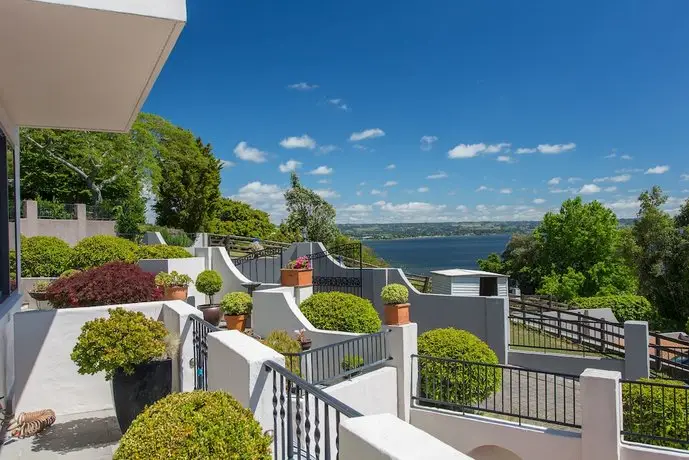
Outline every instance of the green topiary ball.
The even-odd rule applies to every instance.
[[[319,329],[368,334],[380,331],[382,324],[379,316],[370,301],[351,294],[336,292],[314,294],[300,304],[300,309],[313,326]]]
[[[159,244],[161,245],[143,245],[138,248],[137,255],[138,259],[165,259],[188,258],[193,256],[185,249],[181,247]]]
[[[462,405],[474,404],[482,401],[501,388],[502,374],[500,368],[473,364],[472,363],[498,364],[498,358],[487,344],[474,335],[466,331],[453,328],[444,328],[427,331],[418,337],[419,370],[419,385],[422,396],[437,401]],[[446,361],[423,359],[423,356],[454,359],[462,363]]]
[[[384,304],[404,304],[408,302],[409,294],[408,288],[406,286],[399,284],[389,284],[384,287],[381,292],[381,298]]]
[[[263,434],[260,424],[255,420],[250,410],[244,408],[230,395],[221,391],[195,391],[191,392],[171,394],[145,409],[133,422],[122,438],[112,460],[142,460],[197,459],[219,460],[223,459],[246,460],[271,460],[272,456],[270,447],[272,442],[270,436]]]
[[[138,246],[129,240],[108,235],[98,235],[82,239],[73,249],[71,261],[72,268],[83,270],[103,265],[109,262],[120,261],[131,263],[137,261]]]
[[[48,236],[36,236],[32,237],[22,238],[21,256],[22,276],[27,277],[57,277],[69,267],[72,251],[70,247],[67,243],[56,237]]]
[[[217,293],[222,287],[223,281],[221,276],[216,270],[203,270],[197,277],[195,283],[196,289],[207,295],[211,298],[211,304],[213,295]]]
[[[220,305],[223,312],[227,315],[243,315],[250,314],[252,309],[252,299],[250,295],[244,292],[239,291],[235,292],[229,293],[222,297]]]

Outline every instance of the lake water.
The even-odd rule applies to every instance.
[[[364,244],[374,249],[376,253],[393,267],[399,267],[410,273],[419,274],[426,274],[433,270],[454,268],[477,269],[476,259],[484,258],[493,252],[502,253],[511,237],[508,233],[499,235],[467,236],[405,239],[393,240],[365,240]]]

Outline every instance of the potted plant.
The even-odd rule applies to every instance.
[[[39,302],[48,300],[49,296],[47,291],[51,284],[51,281],[44,280],[40,280],[35,282],[31,290],[28,294],[34,299]]]
[[[294,286],[299,287],[312,286],[313,272],[309,258],[306,256],[301,256],[287,264],[287,268],[281,269],[281,284],[284,286]]]
[[[203,270],[197,277],[196,282],[195,280],[196,289],[204,294],[208,295],[210,303],[197,306],[203,313],[204,320],[215,326],[219,324],[221,315],[220,304],[213,304],[213,295],[220,291],[222,287],[222,277],[217,271],[211,270]]]
[[[225,295],[221,301],[220,307],[224,313],[224,317],[226,324],[228,330],[235,330],[244,331],[246,320],[246,316],[250,314],[252,309],[252,298],[246,292],[233,292]]]
[[[346,373],[359,368],[363,367],[364,361],[362,357],[357,355],[352,356],[348,354],[341,363],[341,369]],[[345,377],[347,378],[358,375],[361,372],[351,372]]]
[[[163,324],[141,313],[120,308],[109,309],[110,318],[97,318],[84,324],[70,357],[77,364],[79,374],[94,374],[105,371],[105,379],[112,382],[115,411],[121,431],[125,433],[133,420],[147,406],[170,394],[172,382],[172,358],[175,354],[178,343],[171,339]]]
[[[400,284],[389,284],[382,289],[381,298],[385,305],[384,310],[385,324],[390,325],[401,325],[409,323],[409,306],[408,299],[409,293],[407,287]]]
[[[192,279],[188,275],[179,273],[173,270],[171,273],[162,272],[155,276],[155,280],[156,284],[164,288],[164,300],[181,300],[186,301],[188,297],[188,286],[192,283]]]
[[[295,330],[296,339],[298,340],[301,346],[302,351],[305,351],[310,349],[312,345],[312,339],[305,336],[306,329],[301,329],[299,330]]]

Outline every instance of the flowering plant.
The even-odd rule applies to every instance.
[[[311,269],[311,264],[309,258],[306,256],[302,256],[300,257],[299,257],[295,260],[289,262],[287,266],[287,268],[294,269]]]
[[[306,329],[302,329],[304,328],[298,330],[294,330],[296,340],[297,340],[300,342],[302,342],[307,339],[305,335]]]

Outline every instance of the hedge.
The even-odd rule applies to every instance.
[[[498,358],[487,344],[474,335],[466,331],[453,328],[444,328],[427,331],[418,337],[419,371],[419,384],[421,396],[435,401],[463,405],[469,405],[479,403],[495,392],[501,391],[502,372],[499,368],[472,363],[498,364]],[[426,359],[422,356],[429,356],[437,358],[448,358],[461,361],[464,363]]]
[[[22,238],[21,243],[22,277],[57,277],[67,269],[70,268],[70,263],[72,250],[68,244],[59,238],[50,236],[36,236]]]
[[[165,259],[188,258],[193,256],[184,248],[177,246],[170,246],[161,244],[159,245],[143,245],[138,248],[137,255],[138,259]]]
[[[260,424],[255,420],[251,411],[245,408],[230,395],[221,391],[193,391],[195,392],[174,393],[146,408],[133,422],[120,441],[120,445],[114,455],[112,460],[213,459],[255,460],[272,460],[271,446],[272,441],[270,436],[264,434]]]
[[[300,304],[300,309],[313,326],[319,329],[368,334],[380,331],[382,324],[378,314],[370,301],[351,294],[336,292],[314,294]]]
[[[587,297],[573,299],[573,304],[583,309],[591,309],[610,308],[619,322],[631,321],[631,320],[652,322],[657,318],[658,314],[649,301],[644,296],[630,295],[611,295],[607,296]]]
[[[679,381],[655,379],[640,379],[641,384],[627,383],[622,383],[623,423],[623,430],[635,433],[645,436],[625,435],[626,441],[686,449],[686,445],[652,438],[660,436],[671,438],[685,439],[689,429],[687,391],[685,384]],[[662,386],[643,385],[643,382],[656,383]],[[673,385],[667,388],[661,385]]]
[[[261,341],[263,344],[284,355],[286,353],[291,354],[285,357],[286,368],[296,375],[301,375],[300,370],[301,361],[300,357],[291,355],[300,353],[302,350],[301,343],[295,338],[291,336],[284,330],[273,330],[266,338]]]
[[[138,248],[136,244],[126,239],[108,235],[98,235],[82,239],[73,249],[71,261],[71,268],[83,270],[103,265],[110,262],[117,261],[132,263],[137,261]]]

